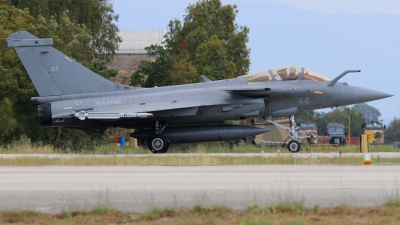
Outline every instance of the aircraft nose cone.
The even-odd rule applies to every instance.
[[[355,87],[355,103],[362,103],[372,101],[389,97],[392,97],[393,95],[382,92],[364,88],[359,87]]]

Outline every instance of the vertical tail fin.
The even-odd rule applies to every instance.
[[[17,53],[30,77],[40,96],[62,95],[75,94],[106,92],[131,89],[131,87],[115,83],[104,78],[93,72],[67,56],[52,47],[53,39],[49,38],[43,39],[39,39],[28,32],[24,31],[19,31],[10,35],[7,39],[7,47],[13,47]]]

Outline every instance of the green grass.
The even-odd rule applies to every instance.
[[[392,193],[388,193],[388,198],[386,202],[386,206],[389,206],[400,207],[400,189],[398,188],[394,190],[393,189]]]
[[[295,158],[291,156],[285,157],[280,157],[274,156],[268,157],[254,156],[256,157],[233,156],[213,156],[200,154],[196,156],[171,155],[165,156],[155,155],[143,156],[139,157],[135,156],[127,156],[117,157],[117,155],[109,155],[97,157],[96,156],[86,155],[57,158],[37,157],[0,158],[0,166],[200,166],[223,165],[258,165],[267,164],[296,165],[324,165],[328,164],[345,165],[359,165],[363,164],[363,157],[362,155],[355,157],[336,157],[330,158],[326,157],[310,158]],[[373,158],[374,162],[373,164],[400,164],[400,157],[398,158],[380,158],[379,162]]]
[[[90,225],[95,224],[141,224],[145,225],[156,224],[170,225],[181,224],[196,224],[201,225],[205,224],[210,225],[215,224],[228,225],[273,225],[277,224],[288,225],[322,224],[326,225],[343,224],[400,224],[400,206],[390,206],[386,205],[369,208],[361,208],[346,206],[327,208],[321,208],[317,210],[305,208],[301,204],[294,202],[287,202],[265,207],[251,206],[242,211],[236,211],[224,206],[217,206],[210,208],[200,206],[196,206],[192,208],[178,208],[154,209],[142,214],[123,212],[111,208],[103,207],[99,209],[94,209],[90,211],[75,211],[58,214],[49,214],[30,211],[10,212],[0,212],[0,224],[31,224],[35,225],[44,224],[86,224]]]
[[[97,154],[146,154],[150,152],[146,147],[114,147],[104,144],[95,146],[95,149],[82,149],[72,152],[68,149],[56,149],[52,146],[46,145],[36,145],[30,142],[32,141],[27,136],[22,135],[19,140],[14,141],[10,144],[6,146],[0,146],[0,154],[40,154],[63,153],[74,153]],[[184,144],[171,144],[168,153],[258,153],[262,152],[269,153],[275,153],[279,151],[286,153],[290,152],[286,148],[282,148],[282,146],[276,145],[265,147],[257,147],[253,145],[245,144],[246,145],[234,144],[237,142],[231,141],[222,141],[220,142],[194,143]],[[358,146],[344,146],[330,148],[326,146],[322,146],[312,147],[307,144],[302,144],[300,153],[329,152],[336,152],[341,151],[344,153],[355,153],[360,151]],[[370,152],[399,152],[399,150],[390,145],[370,145]]]
[[[21,139],[5,147],[0,147],[0,154],[33,154],[35,153],[46,154],[62,153],[65,157],[52,158],[46,157],[38,157],[0,158],[0,166],[43,166],[47,165],[72,166],[100,166],[98,165],[113,166],[119,165],[126,166],[133,165],[146,166],[157,166],[166,165],[170,166],[211,165],[245,165],[278,164],[290,165],[299,164],[319,165],[328,164],[340,164],[355,165],[363,163],[363,155],[340,157],[338,153],[336,157],[322,157],[315,158],[309,157],[305,158],[293,157],[305,153],[323,153],[330,152],[355,153],[359,152],[358,146],[349,146],[333,148],[329,150],[327,147],[311,147],[304,144],[300,153],[292,154],[285,148],[279,147],[259,148],[252,145],[232,145],[228,142],[222,142],[195,144],[191,144],[171,145],[168,153],[199,153],[195,156],[187,155],[176,155],[150,154],[149,150],[137,147],[127,147],[123,148],[106,145],[97,146],[94,150],[80,150],[77,155],[70,155],[68,150],[61,151],[50,146],[33,146],[29,139],[21,137]],[[208,155],[207,153],[262,153],[276,153],[269,157],[256,156],[252,157],[241,156],[236,155],[216,156]],[[374,164],[400,164],[400,157],[394,158],[384,158],[379,156],[372,159]],[[370,152],[395,152],[398,150],[389,145],[378,145],[370,147]],[[278,157],[278,152],[287,153]],[[130,155],[125,156],[117,156],[123,153]],[[106,154],[103,156],[95,156],[98,154]]]
[[[22,136],[20,140],[14,142],[6,146],[0,147],[0,154],[41,154],[64,153],[74,153],[97,154],[147,154],[151,152],[147,148],[135,147],[114,147],[107,145],[99,145],[92,149],[80,149],[82,150],[72,152],[68,149],[56,149],[48,145],[40,146],[42,145],[35,145],[31,143],[29,138]],[[168,153],[258,153],[262,152],[267,153],[276,153],[279,151],[282,153],[290,153],[287,149],[280,146],[265,147],[261,148],[251,145],[234,145],[233,142],[209,142],[211,143],[188,144],[171,144]],[[311,147],[306,144],[302,144],[300,153],[314,153],[337,152],[342,151],[342,153],[356,153],[360,151],[358,146],[354,146],[334,147],[330,149],[325,146]],[[394,148],[390,145],[370,145],[370,152],[398,152],[399,150]]]

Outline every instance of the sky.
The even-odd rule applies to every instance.
[[[114,10],[120,16],[118,24],[121,30],[136,30],[135,27],[143,27],[139,25],[132,23],[132,19],[140,17],[146,20],[157,21],[159,22],[146,29],[166,29],[167,22],[173,18],[183,19],[182,17],[185,13],[185,8],[190,4],[194,4],[198,0],[175,0],[171,1],[159,0],[114,0]],[[329,14],[342,12],[359,14],[360,13],[380,13],[400,15],[400,0],[221,0],[222,4],[235,4],[239,6],[239,11],[241,6],[249,2],[278,2],[286,4],[300,10],[306,10]],[[164,13],[156,15],[152,14],[152,8],[156,7],[161,7]],[[144,22],[143,26],[147,26]]]
[[[400,92],[395,81],[400,79],[400,70],[395,69],[400,58],[400,29],[398,29],[400,22],[400,1],[395,0],[274,0],[221,0],[222,4],[236,4],[239,11],[235,21],[240,25],[244,25],[250,28],[249,41],[247,45],[251,49],[250,58],[251,62],[250,73],[288,65],[295,65],[304,66],[320,73],[332,79],[344,71],[350,69],[362,69],[361,73],[347,75],[339,81],[350,84],[384,92],[395,95],[395,97],[367,103],[381,110],[383,122],[388,124],[396,117],[400,117]],[[197,0],[114,0],[114,10],[119,16],[118,26],[120,30],[166,30],[170,20],[175,18],[182,20],[186,7],[197,2]]]
[[[301,10],[309,10],[328,14],[333,13],[343,12],[350,13],[379,13],[396,14],[400,14],[400,0],[277,0],[277,2],[284,3]],[[264,0],[242,0],[245,1],[266,1]]]

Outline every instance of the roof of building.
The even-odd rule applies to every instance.
[[[165,38],[164,37],[167,31],[165,30],[138,30],[136,31],[119,31],[118,34],[121,37],[122,41],[119,45],[119,50],[115,52],[118,54],[146,54],[145,48],[153,44],[161,45]]]

